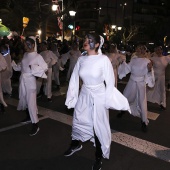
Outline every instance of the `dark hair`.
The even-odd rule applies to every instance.
[[[30,43],[35,45],[35,41],[31,38],[27,37],[25,40],[25,41],[29,41]]]
[[[97,52],[99,48],[100,44],[100,36],[98,34],[94,33],[90,33],[85,36],[89,39],[92,39],[94,43],[95,44],[99,43],[99,46],[94,50]]]

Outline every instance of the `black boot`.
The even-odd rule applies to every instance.
[[[102,158],[96,158],[96,159],[93,166],[92,165],[92,170],[101,170],[102,166]]]
[[[141,122],[142,124],[141,128],[143,132],[147,132],[148,131],[147,124],[146,126],[145,122]]]
[[[32,126],[32,128],[29,134],[31,136],[33,136],[37,134],[40,129],[38,125],[38,123],[33,123]]]

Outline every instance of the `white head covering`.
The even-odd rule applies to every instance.
[[[100,45],[98,50],[98,54],[102,54],[102,53],[101,49],[104,43],[104,38],[100,35],[99,34],[100,38]]]
[[[37,47],[36,38],[34,36],[30,36],[28,37],[32,39],[36,42],[35,43],[34,51],[37,52]]]

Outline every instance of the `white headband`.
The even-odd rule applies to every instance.
[[[28,37],[32,39],[36,42],[35,43],[34,51],[37,52],[37,47],[36,38],[34,36],[30,36]]]

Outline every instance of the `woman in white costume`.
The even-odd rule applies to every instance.
[[[6,111],[5,110],[4,107],[7,107],[7,105],[4,100],[3,95],[1,84],[2,82],[1,77],[1,73],[6,70],[7,66],[7,64],[4,58],[0,52],[0,107],[2,112]]]
[[[163,110],[167,109],[166,108],[166,95],[165,78],[165,70],[168,65],[169,63],[170,65],[170,55],[166,56],[163,56],[162,53],[163,51],[161,46],[159,46],[155,48],[155,52],[153,54],[153,58],[152,56],[151,60],[153,64],[154,73],[155,77],[155,86],[152,88],[148,88],[147,91],[147,100],[150,102],[159,104],[160,108]]]
[[[70,60],[69,64],[69,68],[67,74],[66,81],[68,81],[69,83],[70,78],[76,63],[78,59],[81,55],[81,53],[79,49],[79,47],[77,43],[73,43],[70,51],[63,55],[62,54],[63,59],[62,60],[64,64],[68,61],[66,60]],[[65,58],[65,62],[64,60]]]
[[[109,122],[109,108],[119,110],[130,110],[130,108],[127,99],[116,89],[114,84],[115,80],[112,66],[110,61],[107,56],[102,54],[98,54],[99,45],[101,48],[100,40],[100,36],[96,34],[88,34],[85,38],[83,46],[85,51],[87,51],[87,56],[80,56],[75,66],[70,80],[65,104],[69,108],[74,108],[73,124],[72,129],[72,140],[70,148],[65,152],[64,156],[71,156],[75,152],[81,149],[82,147],[79,142],[80,141],[84,142],[90,140],[95,143],[96,149],[96,160],[93,166],[93,170],[97,170],[101,169],[102,157],[109,159],[110,152],[111,138],[111,134]],[[83,82],[79,94],[79,78]]]
[[[46,42],[42,42],[41,44],[42,52],[40,54],[43,58],[47,64],[48,65],[47,80],[45,82],[45,95],[47,96],[47,100],[50,102],[52,101],[51,96],[52,98],[52,67],[55,63],[56,65],[57,59],[55,55],[52,51],[47,49],[47,44]],[[42,83],[44,82],[42,81],[41,81]]]
[[[121,79],[127,75],[125,74],[131,73],[130,78],[125,88],[123,93],[126,98],[128,99],[130,106],[133,117],[134,116],[140,117],[142,121],[141,120],[142,126],[142,131],[146,132],[147,130],[147,126],[149,122],[147,118],[147,107],[146,88],[146,84],[150,87],[154,87],[154,75],[152,67],[151,61],[145,57],[146,56],[142,54],[142,50],[140,44],[136,49],[135,56],[131,59],[130,63],[127,64],[124,62],[119,66],[118,71],[119,78]],[[122,112],[118,114],[118,118],[122,116],[124,112]]]
[[[11,79],[12,75],[12,71],[11,58],[9,47],[6,46],[6,45],[2,45],[4,46],[1,46],[1,52],[5,59],[7,64],[7,69],[1,73],[1,77],[2,83],[1,82],[2,87],[2,91],[10,96],[11,96],[12,92]]]
[[[34,40],[30,38],[26,38],[24,44],[26,52],[24,54],[21,64],[16,65],[14,61],[12,63],[13,69],[16,71],[21,71],[20,81],[19,88],[19,99],[18,110],[25,110],[29,113],[29,117],[28,117],[23,121],[21,122],[25,122],[31,119],[32,124],[32,128],[30,133],[30,137],[36,134],[39,130],[38,124],[39,120],[38,117],[38,113],[36,97],[36,77],[48,78],[47,77],[45,73],[46,72],[48,68],[46,63],[42,57],[42,56],[37,53],[34,48],[35,46],[35,42]]]
[[[117,83],[118,79],[117,81],[118,74],[117,70],[119,65],[124,61],[126,61],[126,56],[119,53],[117,49],[117,45],[113,44],[111,44],[110,47],[109,53],[107,55],[109,58],[112,64],[113,70],[114,70],[115,80],[115,87],[117,87]]]

